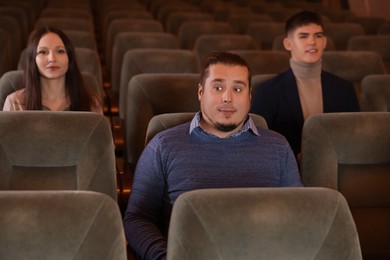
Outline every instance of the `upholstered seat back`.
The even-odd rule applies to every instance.
[[[290,68],[290,54],[285,51],[261,50],[235,50],[231,51],[241,56],[247,63],[251,71],[252,75],[261,74],[278,74],[285,71]]]
[[[315,115],[306,120],[303,128],[302,141],[302,150],[301,173],[303,184],[307,186],[327,187],[338,190],[346,197],[356,223],[360,238],[364,257],[385,257],[373,259],[386,259],[390,257],[390,191],[389,187],[390,179],[390,114],[386,112],[361,112],[359,113],[331,113]]]
[[[145,49],[149,48],[164,49],[179,49],[179,44],[178,39],[175,35],[163,32],[122,32],[117,34],[114,43],[112,51],[111,86],[113,91],[119,92],[120,86],[121,68],[126,51],[134,49]]]
[[[90,190],[104,193],[116,200],[116,175],[114,150],[111,130],[108,120],[102,115],[96,113],[84,112],[25,111],[8,112],[2,111],[0,117],[0,190]]]
[[[215,35],[211,34],[202,35],[198,36],[195,42],[194,47],[194,51],[196,54],[200,63],[203,64],[206,60],[210,53],[214,51],[220,51],[243,50],[259,50],[260,46],[251,36],[242,34],[219,34]]]
[[[117,203],[104,194],[85,191],[0,191],[0,207],[2,211],[0,218],[0,259],[65,259],[126,260],[126,245],[121,217]]]
[[[189,112],[185,113],[167,113],[154,116],[149,122],[147,130],[145,144],[146,144],[158,133],[169,128],[191,121],[195,114],[195,112]],[[268,128],[267,124],[265,120],[262,116],[255,114],[251,114],[251,117],[257,127]]]
[[[195,73],[157,73],[155,74],[149,73],[134,76],[129,84],[127,94],[127,107],[125,117],[125,136],[127,159],[128,164],[135,165],[144,147],[147,128],[149,122],[152,117],[158,114],[180,112],[197,112],[199,109],[199,102],[197,94],[198,88],[199,74]]]
[[[361,110],[364,111],[375,111],[390,112],[390,75],[386,74],[382,75],[369,75],[364,78],[361,83],[362,87]]]
[[[330,189],[318,188],[235,188],[231,189],[216,189],[196,190],[185,193],[178,198],[173,207],[168,238],[168,260],[211,259],[313,259],[362,259],[355,225],[345,199],[339,192]]]
[[[200,67],[198,60],[194,52],[189,50],[171,49],[163,49],[154,48],[150,49],[135,49],[126,51],[121,68],[119,98],[119,114],[121,119],[124,119],[124,115],[126,110],[126,99],[128,86],[131,80],[135,75],[147,73],[199,73]],[[158,85],[156,87],[161,84],[158,82],[154,82]],[[194,86],[196,89],[197,85]]]

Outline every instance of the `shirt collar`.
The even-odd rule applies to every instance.
[[[258,136],[259,136],[259,134],[257,128],[249,114],[247,118],[247,119],[240,130],[229,137],[235,137],[241,135],[241,134],[250,130],[251,130],[252,133]],[[200,124],[200,121],[202,117],[201,111],[197,112],[192,120],[190,125],[189,134],[191,134],[194,129],[198,128],[202,130],[205,133],[212,135],[203,129]]]

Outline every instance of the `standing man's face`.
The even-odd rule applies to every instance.
[[[245,66],[218,64],[209,66],[209,74],[203,86],[199,84],[198,91],[198,96],[200,103],[202,115],[201,126],[207,131],[221,138],[228,136],[240,130],[249,112],[251,102],[250,87],[248,80],[249,71]]]
[[[327,40],[324,34],[322,27],[316,24],[309,24],[304,26],[299,27],[292,32],[290,32],[284,40],[284,46],[291,54],[292,60],[299,63],[308,64],[312,64],[316,63],[322,59],[323,52],[326,47]]]

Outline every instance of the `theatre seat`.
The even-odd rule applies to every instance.
[[[364,111],[390,112],[390,75],[387,74],[383,75],[369,75],[362,79],[362,95],[361,110]]]
[[[182,113],[167,113],[154,116],[149,122],[146,135],[145,145],[158,133],[169,128],[188,122],[192,120],[196,112],[184,112]],[[251,114],[251,117],[257,127],[264,128],[268,128],[267,124],[265,120],[262,116],[255,114]]]
[[[126,260],[126,245],[121,217],[117,204],[110,197],[100,193],[84,191],[0,191],[0,207],[2,211],[0,218],[0,255],[2,259],[67,259]]]
[[[326,259],[339,260],[352,259],[357,260],[362,259],[355,225],[344,197],[338,192],[334,190],[321,188],[232,188],[228,189],[205,189],[189,191],[178,197],[173,207],[168,235],[168,241],[167,260],[173,260],[222,259],[226,260],[247,259],[309,259],[313,260]]]
[[[311,116],[304,122],[302,137],[302,148],[301,175],[304,186],[309,187],[326,187],[340,191],[347,200],[357,227],[364,259],[390,259],[390,191],[389,187],[390,179],[390,112],[361,112],[359,113],[328,113]]]
[[[1,111],[0,116],[0,190],[89,190],[103,193],[117,200],[117,190],[114,148],[110,125],[107,119],[101,114],[89,112],[51,111]]]

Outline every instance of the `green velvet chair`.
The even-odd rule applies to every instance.
[[[2,211],[0,218],[0,259],[54,259],[59,260],[64,259],[126,260],[126,245],[121,216],[116,202],[106,195],[99,193],[87,191],[0,191],[0,207]]]
[[[390,181],[390,112],[360,112],[358,113],[331,113],[319,114],[308,118],[304,124],[302,138],[302,149],[301,174],[303,184],[307,187],[326,187],[340,191],[345,197],[349,205],[358,230],[363,255],[363,259],[390,259],[390,191],[389,187]]]
[[[309,259],[314,260],[325,259],[340,260],[351,259],[362,260],[357,231],[345,198],[338,191],[322,188],[232,188],[228,189],[204,189],[187,192],[178,197],[173,207],[168,238],[167,260],[207,260],[222,259],[227,260],[246,259],[267,260],[271,259],[288,260]]]
[[[90,112],[75,112],[65,111],[61,112],[47,111],[15,111],[11,112],[1,111],[0,116],[0,190],[89,190],[103,193],[117,200],[117,190],[114,146],[109,122],[103,115]]]

